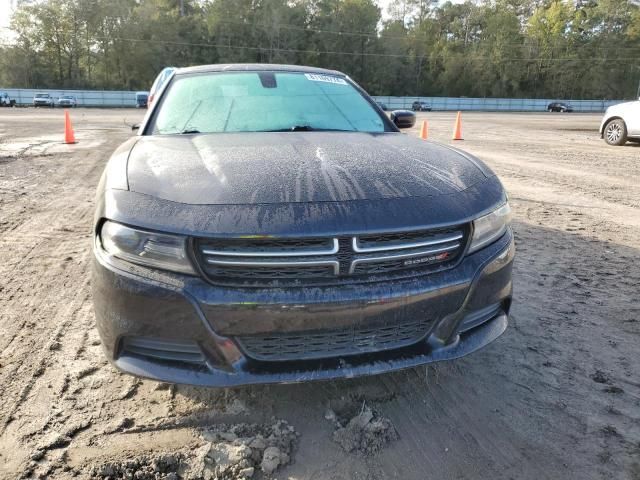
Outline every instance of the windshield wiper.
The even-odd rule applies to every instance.
[[[354,130],[335,129],[327,128],[317,128],[307,125],[294,125],[294,126],[287,128],[269,130],[265,130],[265,132],[288,132],[309,131],[356,131]]]
[[[201,133],[199,130],[195,129],[187,129],[182,131],[181,130],[180,134],[197,134]]]
[[[203,100],[199,100],[201,101],[198,101],[195,107],[184,124],[182,128],[183,131],[187,129],[192,119],[202,104]]]

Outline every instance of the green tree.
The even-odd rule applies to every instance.
[[[0,47],[0,83],[4,86],[121,89],[147,89],[162,67],[212,63],[259,62],[305,64],[342,70],[373,93],[384,95],[447,95],[456,96],[612,98],[633,97],[640,77],[640,8],[627,0],[468,0],[463,3],[438,3],[433,0],[392,0],[385,17],[374,0],[24,0],[12,19],[15,41]]]

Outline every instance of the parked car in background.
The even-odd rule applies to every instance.
[[[387,105],[382,102],[376,101],[377,105],[384,111],[388,111],[388,109]]]
[[[147,108],[148,104],[149,92],[136,92],[135,96],[136,98],[136,108]]]
[[[41,106],[54,108],[54,99],[47,93],[35,93],[33,100],[33,106],[36,107],[41,107]]]
[[[16,101],[13,99],[11,99],[7,92],[0,92],[0,107],[12,107],[16,105]]]
[[[548,103],[547,110],[549,112],[573,112],[573,108],[570,104],[563,102],[553,102],[549,104]]]
[[[67,95],[63,95],[58,98],[57,103],[58,107],[71,108],[76,107],[77,105],[77,101],[75,96]]]
[[[399,132],[415,125],[415,113],[404,110],[385,115],[361,88],[341,72],[310,67],[258,64],[193,66],[175,71],[152,105],[136,135],[117,148],[110,159],[98,187],[93,228],[92,290],[97,328],[108,359],[122,371],[167,382],[225,387],[242,384],[296,382],[376,374],[464,356],[492,342],[506,330],[512,295],[511,271],[515,252],[507,195],[500,181],[485,163],[466,152]]]
[[[431,105],[426,102],[422,101],[414,101],[412,105],[412,110],[415,111],[431,111],[432,109]]]
[[[148,105],[152,104],[157,94],[163,86],[176,70],[176,67],[165,67],[156,78],[153,83],[149,92],[148,99]]]
[[[614,105],[610,107],[606,110],[600,125],[600,131],[601,137],[610,145],[620,146],[625,144],[627,141],[640,142],[640,97],[637,101],[627,102]]]

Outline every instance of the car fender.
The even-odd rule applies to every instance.
[[[626,123],[629,133],[640,134],[640,101],[634,101],[632,102],[627,102],[614,105],[608,108],[606,111],[600,126],[600,133],[602,134],[605,126],[608,122],[616,118],[620,118]]]

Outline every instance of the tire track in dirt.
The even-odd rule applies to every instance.
[[[0,234],[0,245],[4,246],[1,257],[11,254],[13,262],[0,257],[0,277],[12,280],[3,284],[0,306],[7,320],[4,324],[0,357],[3,367],[0,373],[0,380],[7,388],[0,402],[0,426],[2,433],[28,397],[35,383],[47,367],[49,358],[72,321],[76,320],[78,311],[88,302],[88,286],[89,234],[93,208],[90,201],[99,175],[103,167],[104,157],[100,152],[88,153],[79,149],[78,154],[65,158],[66,163],[54,175],[68,182],[57,195],[37,207],[38,211],[24,219],[20,205],[8,205],[6,218],[17,217],[21,220],[11,231]],[[32,348],[39,344],[38,354],[34,357]],[[17,253],[13,247],[23,245]],[[23,322],[15,322],[14,319],[24,318]],[[71,165],[67,162],[81,160]]]
[[[58,323],[58,327],[52,332],[47,332],[48,341],[42,342],[39,354],[30,360],[28,364],[22,363],[18,364],[13,371],[8,372],[8,377],[20,378],[22,382],[26,382],[21,386],[18,396],[11,403],[5,402],[1,403],[2,414],[0,414],[0,435],[4,433],[9,423],[15,419],[15,414],[24,403],[38,378],[42,376],[47,368],[51,365],[50,358],[53,350],[52,346],[59,342],[71,322],[76,319],[77,313],[80,309],[83,303],[88,300],[87,296],[85,291],[85,295],[78,294],[72,303],[68,304],[66,308],[61,309],[53,319],[54,323]],[[81,286],[88,289],[88,279]],[[0,383],[4,380],[0,378]],[[11,392],[4,391],[6,394]]]
[[[69,256],[68,252],[84,252],[83,261],[87,263],[86,247],[88,240],[86,233],[78,240],[77,235],[57,236],[44,236],[31,247],[28,247],[27,253],[20,258],[17,265],[0,271],[3,278],[12,278],[3,289],[0,305],[5,312],[13,312],[15,317],[22,317],[15,313],[26,312],[41,318],[49,312],[41,305],[55,305],[55,299],[61,295],[53,289],[45,287],[54,285],[60,280],[59,275],[68,278],[73,275],[81,275],[82,270],[86,269],[86,265],[80,265]],[[50,210],[65,212],[60,215],[49,217],[48,213],[44,213],[42,222],[55,222],[61,225],[69,224],[75,221],[87,221],[90,217],[90,209],[86,204],[81,207],[70,210],[54,204]],[[13,238],[29,238],[21,235],[21,228],[11,233]],[[4,336],[11,333],[10,322]],[[6,349],[8,345],[2,345],[2,353]],[[27,301],[21,294],[27,294]]]
[[[21,220],[10,232],[0,233],[0,244],[3,248],[0,254],[0,277],[3,281],[0,285],[2,295],[0,302],[11,298],[24,286],[21,282],[35,281],[33,273],[42,265],[37,265],[37,258],[43,259],[44,264],[52,257],[53,250],[66,243],[70,244],[67,251],[85,251],[86,244],[78,243],[78,234],[88,238],[93,207],[91,201],[96,183],[103,166],[104,159],[100,153],[86,155],[86,151],[79,151],[80,161],[71,166],[63,164],[55,172],[53,181],[61,185],[61,191],[54,192],[36,207],[37,211],[25,217],[24,212],[19,203],[7,205],[3,212],[7,218],[17,218]],[[64,159],[68,161],[76,160],[73,156]],[[54,257],[54,263],[63,259]],[[8,311],[9,305],[4,305],[4,311]],[[13,278],[14,273],[18,274],[18,279]],[[25,275],[27,269],[32,270]]]
[[[500,478],[557,478],[558,469],[562,467],[553,456],[549,456],[537,439],[518,429],[513,415],[523,415],[519,408],[515,409],[494,396],[496,392],[490,387],[482,389],[483,382],[488,386],[495,384],[493,368],[487,368],[486,357],[469,362],[462,360],[454,362],[461,372],[438,365],[429,369],[433,371],[441,371],[439,379],[426,382],[408,372],[404,378],[399,375],[385,377],[384,381],[390,391],[403,391],[395,401],[382,407],[385,414],[390,417],[401,434],[401,438],[397,445],[393,445],[383,454],[391,462],[393,458],[402,459],[401,463],[395,462],[395,467],[407,478],[419,478],[421,471],[418,466],[428,458],[431,462],[424,467],[435,477],[464,476],[472,470],[476,478],[489,478],[500,472]],[[509,397],[523,397],[527,392],[510,392]],[[506,379],[505,390],[514,389],[510,379]],[[527,474],[522,473],[521,466],[527,464]],[[388,477],[392,475],[393,469],[385,468]],[[456,459],[453,465],[442,458]],[[543,456],[548,457],[548,461],[541,461]],[[417,410],[419,404],[426,408]],[[488,374],[480,370],[484,367]]]

